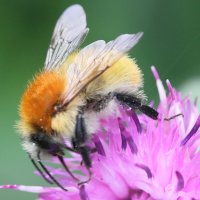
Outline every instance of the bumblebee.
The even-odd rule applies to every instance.
[[[17,124],[22,140],[23,149],[27,152],[31,160],[43,177],[50,183],[54,182],[64,190],[66,190],[49,172],[41,162],[41,158],[52,156],[56,156],[73,178],[77,180],[70,172],[63,159],[65,149],[78,153],[82,156],[83,162],[87,168],[90,174],[89,179],[78,184],[88,183],[91,178],[91,169],[90,153],[95,150],[89,148],[85,143],[90,140],[91,134],[95,134],[100,127],[100,119],[108,117],[118,112],[118,105],[140,111],[156,121],[159,113],[151,107],[144,104],[145,96],[142,89],[143,83],[143,76],[135,61],[126,55],[129,50],[138,43],[143,34],[142,32],[135,34],[127,34],[121,35],[114,40],[107,43],[102,40],[96,41],[80,50],[78,49],[86,37],[89,30],[86,26],[86,17],[83,8],[79,5],[73,5],[66,9],[57,22],[52,36],[44,66],[40,73],[36,74],[34,78],[29,84],[25,92],[22,97],[19,109],[21,119]],[[40,165],[53,181],[48,180],[34,160],[35,156]],[[65,139],[71,141],[72,147],[66,146]]]

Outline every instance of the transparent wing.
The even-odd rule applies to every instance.
[[[100,52],[102,51],[106,44],[105,41],[101,40],[99,40],[87,46],[79,52],[75,59],[74,63],[70,65],[70,66],[67,71],[67,78],[68,84],[67,84],[70,88],[75,87],[72,85],[75,85],[78,77],[79,76],[81,71],[84,70],[85,67],[88,66],[88,69],[85,75],[86,76],[90,74],[90,70],[89,65],[99,53]]]
[[[62,105],[64,105],[71,101],[84,87],[110,67],[131,49],[135,45],[136,45],[140,38],[141,38],[144,33],[140,32],[136,34],[125,34],[118,37],[114,40],[107,43],[107,44],[103,41],[97,41],[89,45],[80,51],[76,57],[74,63],[69,66],[67,73],[68,79],[69,77],[68,84],[69,86],[64,96]]]
[[[47,53],[46,60],[45,59],[44,69],[46,70],[59,69],[60,65],[66,60],[69,54],[70,54],[78,48],[82,43],[86,37],[89,30],[89,29],[86,28],[86,18],[85,13],[83,9],[80,5],[73,5],[71,6],[65,10],[58,20],[55,27]]]

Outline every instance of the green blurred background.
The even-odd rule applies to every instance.
[[[13,126],[18,118],[18,112],[17,110],[20,99],[28,80],[31,79],[35,72],[42,68],[54,26],[61,13],[69,6],[73,4],[78,3],[84,7],[90,32],[83,45],[84,46],[96,40],[101,39],[109,41],[124,33],[135,33],[139,31],[143,31],[144,35],[139,44],[130,51],[131,56],[136,58],[137,62],[144,73],[145,84],[144,89],[150,100],[155,100],[157,106],[158,100],[158,95],[154,78],[150,69],[153,64],[156,67],[165,85],[166,79],[169,79],[174,87],[182,90],[184,95],[190,92],[194,93],[192,98],[199,94],[200,82],[200,0],[195,0],[191,1],[173,0],[161,1],[163,0],[112,0],[91,1],[81,0],[77,1],[63,0],[56,1],[46,0],[35,0],[31,1],[19,0],[1,1],[0,6],[0,80],[1,81],[0,88],[0,121],[1,125],[0,150],[0,185],[5,184],[32,185],[48,186],[45,181],[33,174],[34,168],[20,145],[20,140],[18,136],[14,131]],[[38,199],[37,195],[13,190],[0,190],[0,200],[22,199]]]

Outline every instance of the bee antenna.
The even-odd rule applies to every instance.
[[[44,181],[45,179],[48,183],[53,184],[55,183],[53,182],[46,178],[46,177],[39,167],[38,166],[29,153],[27,152],[28,155],[31,161],[35,167],[39,172],[44,179]]]
[[[65,191],[69,191],[63,187],[50,173],[46,168],[41,161],[40,156],[40,152],[39,150],[37,155],[38,161],[39,163],[43,169],[54,182],[56,184],[62,189]]]

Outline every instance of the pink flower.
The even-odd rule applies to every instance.
[[[6,185],[0,188],[9,188],[39,193],[40,199],[48,200],[59,199],[90,200],[116,200],[120,199],[143,200],[152,200],[156,199],[163,200],[183,200],[200,199],[200,151],[197,150],[200,145],[200,132],[198,129],[200,125],[200,117],[194,104],[190,102],[189,95],[182,99],[180,92],[176,92],[171,86],[170,82],[167,79],[167,84],[170,92],[167,97],[160,79],[154,67],[151,68],[155,76],[160,98],[160,103],[157,110],[160,114],[157,122],[143,114],[138,115],[138,119],[134,112],[130,110],[125,111],[120,107],[122,118],[114,116],[107,121],[101,120],[103,129],[93,136],[89,146],[97,148],[97,152],[91,154],[92,166],[92,180],[87,184],[78,187],[76,181],[71,178],[67,172],[62,168],[57,169],[46,166],[47,168],[68,191],[68,193],[57,187],[16,186]],[[80,155],[72,153],[73,158],[65,158],[65,162],[69,167],[71,171],[78,170],[88,176],[87,170],[84,166],[80,165],[81,159]],[[168,121],[164,121],[164,117],[172,116],[182,112],[184,116],[180,116]],[[75,174],[78,179],[82,181],[87,179],[85,175]],[[56,158],[49,162],[60,163]],[[37,176],[40,173],[36,172]]]

